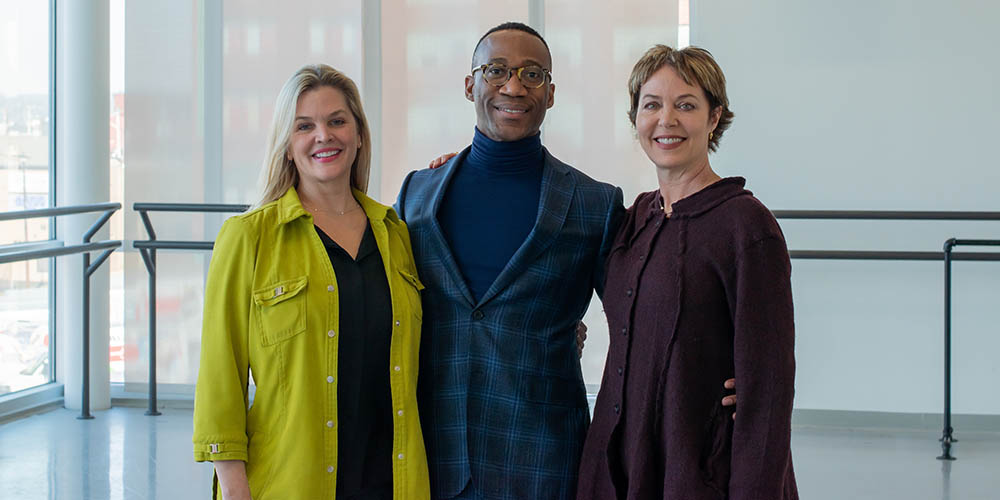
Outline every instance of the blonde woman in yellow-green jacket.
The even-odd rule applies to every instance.
[[[194,460],[214,462],[217,478],[214,497],[227,499],[429,499],[428,470],[417,408],[416,391],[421,313],[420,289],[407,230],[393,210],[366,197],[371,149],[370,134],[355,84],[343,74],[326,65],[304,66],[284,85],[277,100],[264,164],[264,193],[256,208],[225,223],[217,239],[207,280],[201,355],[194,410]],[[251,404],[247,386],[251,376],[257,388]]]

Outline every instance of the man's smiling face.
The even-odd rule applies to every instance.
[[[544,119],[546,110],[554,104],[554,84],[547,80],[540,88],[528,88],[522,84],[515,72],[505,84],[499,87],[487,83],[482,76],[482,71],[476,70],[465,81],[466,98],[475,103],[478,130],[494,141],[514,141],[537,134]],[[538,66],[546,70],[551,69],[551,58],[547,49],[540,39],[528,33],[517,30],[502,30],[491,34],[483,40],[473,58],[474,69],[485,64],[502,64],[512,69],[526,66]]]

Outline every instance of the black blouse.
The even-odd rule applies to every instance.
[[[347,252],[321,230],[316,228],[330,258],[340,290],[340,327],[338,362],[338,470],[336,495],[338,499],[392,499],[392,453],[393,431],[389,363],[392,323],[392,302],[382,258],[370,225],[365,230],[356,258],[352,258]]]

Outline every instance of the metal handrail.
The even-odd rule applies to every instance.
[[[149,212],[226,213],[246,212],[250,205],[234,204],[151,203],[134,203],[133,208],[140,216],[149,239],[133,241],[132,247],[140,251],[148,275],[149,315],[148,325],[149,329],[149,338],[148,343],[149,355],[148,408],[144,415],[153,416],[162,414],[156,409],[157,401],[156,372],[156,250],[212,250],[214,246],[213,241],[158,241],[149,216]]]
[[[44,217],[50,217],[88,213],[111,211],[115,211],[121,208],[121,204],[114,202],[104,203],[56,207],[37,209],[16,211],[0,212],[0,221],[19,220]]]
[[[777,219],[839,220],[909,220],[918,221],[937,220],[960,221],[1000,221],[1000,212],[968,211],[876,211],[854,210],[776,210],[771,212]]]
[[[63,256],[108,249],[114,249],[120,247],[122,243],[120,240],[109,240],[105,241],[36,250],[16,252],[7,254],[0,255],[0,264],[4,264],[23,261]]]
[[[957,254],[952,254],[952,249],[957,246],[986,246],[991,247],[1000,246],[1000,240],[988,240],[978,239],[974,240],[950,238],[944,242],[943,248],[944,262],[944,394],[943,426],[942,436],[939,440],[942,444],[942,455],[938,456],[938,460],[956,460],[951,453],[951,444],[957,441],[953,435],[951,404],[951,294],[952,283],[951,264]]]
[[[64,241],[54,239],[52,240],[47,240],[8,244],[0,246],[0,255],[12,254],[26,251],[30,251],[44,249],[56,248],[64,246]]]
[[[923,251],[802,250],[789,250],[790,258],[808,260],[883,260],[906,261],[944,261],[946,265],[946,285],[945,380],[946,399],[944,412],[945,428],[941,441],[946,448],[942,459],[953,459],[950,454],[950,444],[955,441],[952,436],[950,405],[950,261],[1000,261],[1000,253],[975,252],[953,253],[951,247],[959,245],[993,245],[992,240],[960,240],[950,239],[943,252]],[[157,241],[147,212],[242,212],[248,209],[249,205],[139,203],[132,207],[139,213],[151,239],[144,241],[133,241],[133,247],[140,250],[150,276],[150,409],[146,414],[155,415],[156,392],[155,385],[155,249],[188,250],[212,250],[215,242],[205,241]],[[823,220],[960,221],[1000,221],[1000,212],[956,211],[876,211],[842,210],[776,210],[771,213],[778,219]]]
[[[245,212],[251,205],[237,204],[202,204],[180,203],[134,203],[132,209],[138,212],[182,212],[205,213],[222,213]]]
[[[0,264],[77,254],[82,254],[83,261],[82,334],[82,342],[81,413],[77,419],[93,419],[90,409],[90,344],[90,277],[109,257],[114,250],[121,247],[122,242],[118,240],[91,242],[92,238],[121,206],[119,202],[69,206],[30,210],[6,212],[0,212],[0,221],[21,220],[35,218],[103,212],[82,237],[82,244],[32,250],[24,250],[5,253],[0,256]],[[90,252],[104,250],[92,264]],[[47,240],[61,244],[60,240]]]
[[[941,261],[944,257],[944,252],[918,251],[839,251],[817,250],[793,250],[788,252],[792,259],[815,260],[884,260],[907,261]],[[1000,261],[1000,253],[972,252],[952,254],[952,260],[973,261]]]

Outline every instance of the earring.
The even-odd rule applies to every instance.
[[[710,142],[714,137],[714,132],[710,132],[709,138]]]

